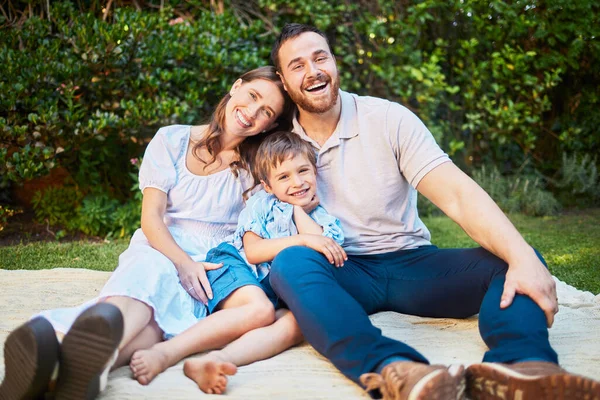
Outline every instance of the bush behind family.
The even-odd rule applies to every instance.
[[[38,220],[60,226],[58,237],[71,230],[99,236],[127,237],[137,228],[139,201],[131,187],[136,186],[136,161],[158,126],[204,120],[227,85],[244,70],[267,63],[270,44],[284,21],[312,22],[328,33],[341,70],[343,89],[396,100],[412,109],[422,118],[454,161],[468,170],[507,212],[519,211],[534,215],[552,215],[564,206],[597,204],[600,198],[596,155],[600,141],[597,112],[600,52],[591,22],[599,7],[590,1],[550,2],[545,7],[492,1],[481,5],[436,1],[399,5],[392,1],[341,3],[267,0],[243,7],[235,1],[213,9],[176,1],[161,9],[142,2],[139,10],[125,2],[117,2],[107,9],[95,0],[84,4],[54,2],[47,8],[41,4],[31,8],[10,1],[1,20],[3,36],[0,52],[2,62],[0,130],[3,139],[0,148],[0,226],[22,206],[32,203]],[[49,173],[60,177],[61,188],[22,193],[21,184]],[[421,213],[436,213],[436,208],[422,200]]]

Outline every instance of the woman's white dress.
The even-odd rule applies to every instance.
[[[203,261],[208,251],[222,242],[230,240],[236,228],[237,219],[243,207],[243,192],[251,186],[252,179],[246,171],[240,170],[238,178],[228,169],[206,176],[193,175],[188,169],[185,162],[190,136],[191,126],[174,125],[160,129],[147,147],[139,173],[140,189],[151,187],[167,192],[167,204],[164,220],[176,243],[196,261]],[[175,266],[169,259],[150,245],[140,228],[134,234],[127,250],[120,255],[118,266],[97,297],[80,306],[45,311],[39,314],[48,319],[58,332],[67,332],[77,316],[88,307],[109,296],[126,296],[142,301],[154,309],[154,318],[164,333],[165,338],[172,337],[188,328],[207,315],[206,307],[189,295],[181,285]]]

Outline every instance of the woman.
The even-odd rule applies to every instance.
[[[5,378],[0,388],[0,398],[35,398],[44,394],[60,354],[56,398],[94,398],[103,387],[109,370],[126,364],[135,350],[147,348],[188,328],[207,315],[205,305],[212,294],[206,270],[212,280],[218,279],[220,265],[203,263],[208,250],[226,240],[235,230],[238,216],[243,206],[243,194],[255,185],[247,169],[261,137],[276,127],[287,129],[294,109],[273,67],[262,67],[243,74],[233,85],[229,93],[220,101],[208,125],[194,126],[171,126],[160,129],[147,148],[140,171],[140,188],[143,192],[141,228],[132,237],[129,248],[119,257],[119,265],[96,299],[91,300],[80,307],[47,311],[12,332],[5,343]],[[55,332],[65,335],[61,345],[57,344]]]

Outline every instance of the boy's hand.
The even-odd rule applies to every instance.
[[[217,264],[205,262],[197,262],[190,260],[179,265],[177,269],[179,274],[180,283],[183,287],[192,297],[206,305],[209,299],[213,299],[213,294],[205,271],[221,268],[223,264]]]
[[[303,209],[307,214],[311,212],[319,205],[320,201],[317,194],[315,193],[314,197],[312,198],[310,203],[302,207]]]
[[[317,251],[322,253],[327,258],[329,262],[337,267],[342,267],[347,259],[347,255],[341,246],[332,239],[324,236],[311,234],[301,234],[302,242],[304,245]]]

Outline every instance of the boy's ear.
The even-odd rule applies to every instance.
[[[272,190],[270,186],[263,180],[260,180],[261,183],[263,187],[266,192],[272,194]]]

